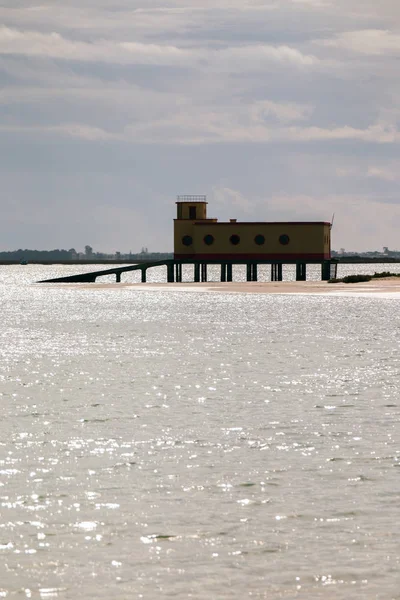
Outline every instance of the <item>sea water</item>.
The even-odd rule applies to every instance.
[[[399,300],[375,296],[281,295],[154,290],[141,292],[132,287],[33,284],[36,280],[92,268],[36,266],[0,267],[0,404],[0,598],[160,599],[277,599],[392,600],[400,598],[400,548],[398,532],[400,487],[400,403]]]

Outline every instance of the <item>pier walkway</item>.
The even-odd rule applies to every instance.
[[[333,260],[315,261],[311,260],[305,261],[275,260],[260,260],[254,261],[230,259],[222,261],[218,260],[198,261],[192,259],[182,260],[167,259],[165,260],[135,264],[62,277],[43,280],[37,283],[94,283],[98,277],[115,275],[117,283],[121,282],[121,273],[140,270],[142,283],[147,282],[147,269],[155,267],[165,266],[167,271],[167,283],[182,282],[182,265],[187,264],[193,265],[193,282],[207,282],[207,265],[220,265],[220,282],[232,282],[232,265],[246,265],[246,275],[247,281],[258,281],[258,265],[265,264],[271,265],[271,281],[282,281],[283,265],[292,264],[296,265],[296,281],[306,281],[307,264],[319,264],[321,268],[321,280],[326,281],[337,276],[337,261]]]

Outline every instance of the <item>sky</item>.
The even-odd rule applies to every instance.
[[[256,221],[331,220],[334,213],[333,248],[351,250],[400,249],[400,153],[400,0],[107,0],[15,0],[1,3],[0,16],[0,250],[23,248],[47,249],[92,246],[95,251],[172,251],[172,224],[177,194],[207,194],[209,217]]]

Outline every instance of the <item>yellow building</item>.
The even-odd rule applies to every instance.
[[[207,204],[205,196],[178,196],[177,207],[177,217],[174,221],[174,260],[225,261],[282,261],[286,262],[331,260],[331,223],[324,222],[239,222],[235,219],[225,222],[220,222],[216,219],[207,218]]]

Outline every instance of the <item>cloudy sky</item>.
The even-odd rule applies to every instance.
[[[74,247],[80,250],[87,244],[104,251],[172,250],[172,226],[176,194],[208,194],[210,217],[250,220],[330,220],[334,212],[333,248],[362,249],[400,248],[400,59],[400,0],[113,0],[11,0],[0,8],[0,163],[1,190],[0,249]]]

